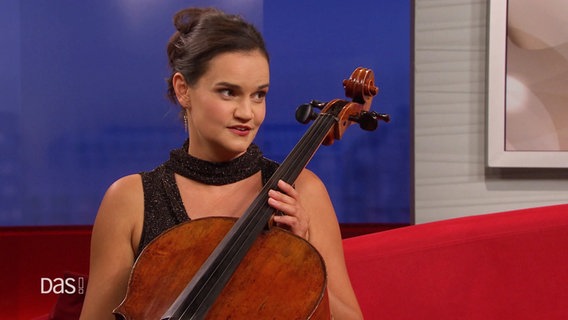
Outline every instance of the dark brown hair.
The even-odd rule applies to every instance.
[[[178,103],[173,87],[172,78],[176,72],[180,72],[189,86],[194,85],[207,70],[209,61],[219,54],[230,52],[260,50],[268,60],[269,56],[263,39],[260,33],[252,24],[247,22],[240,16],[228,14],[213,8],[189,8],[177,12],[174,17],[174,25],[177,30],[171,37],[167,46],[168,60],[172,75],[167,79],[168,85],[168,98],[174,103]]]

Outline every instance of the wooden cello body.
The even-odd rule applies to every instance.
[[[133,267],[125,299],[114,311],[117,319],[326,319],[330,319],[329,301],[327,296],[325,263],[315,248],[305,240],[277,227],[269,227],[274,210],[267,203],[269,190],[277,188],[277,181],[282,180],[292,184],[321,144],[330,144],[341,137],[346,128],[357,121],[364,130],[375,130],[378,120],[388,121],[388,116],[368,111],[372,97],[379,91],[374,85],[374,75],[370,69],[357,68],[348,80],[344,80],[346,95],[352,98],[352,102],[336,99],[326,104],[313,102],[302,106],[298,109],[296,116],[301,123],[316,120],[269,180],[243,215],[239,219],[214,217],[193,220],[176,226],[154,239],[142,252]],[[318,116],[312,109],[320,107],[322,110]]]
[[[326,278],[323,261],[315,249],[302,239],[278,228],[272,228],[259,236],[207,314],[205,319],[329,319],[329,310],[325,286]],[[215,217],[198,219],[180,225],[165,233],[163,238],[149,245],[152,249],[149,254],[143,254],[136,263],[131,276],[128,295],[133,303],[124,304],[117,310],[127,319],[161,319],[166,311],[234,224],[236,219]],[[147,268],[137,268],[141,264],[154,267],[164,276],[148,278]],[[143,306],[136,305],[133,301],[139,301]]]

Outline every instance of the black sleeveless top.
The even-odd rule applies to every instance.
[[[251,145],[245,154],[234,160],[223,163],[213,163],[194,158],[187,153],[188,140],[182,148],[173,150],[170,154],[170,159],[153,170],[141,173],[144,196],[144,221],[138,251],[135,257],[138,257],[142,250],[155,238],[165,231],[183,222],[190,220],[183,203],[174,175],[176,173],[193,180],[208,184],[222,185],[239,181],[260,171],[262,172],[262,184],[266,183],[278,167],[277,163],[264,157],[256,145]]]

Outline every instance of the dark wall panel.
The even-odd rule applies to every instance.
[[[169,150],[180,145],[186,135],[178,118],[178,109],[165,99],[167,70],[164,47],[172,32],[171,17],[178,9],[192,5],[209,5],[243,15],[262,29],[271,52],[271,91],[269,95],[268,117],[258,142],[269,157],[281,161],[307,127],[294,122],[293,115],[296,106],[311,99],[327,100],[344,96],[341,82],[358,64],[375,70],[381,91],[374,104],[379,111],[391,113],[394,121],[371,134],[352,127],[343,141],[328,148],[322,147],[310,166],[327,184],[342,222],[408,222],[410,215],[411,191],[410,144],[411,74],[410,3],[383,1],[367,3],[364,10],[353,9],[340,2],[319,1],[293,5],[287,1],[160,1],[104,0],[92,2],[73,1],[7,0],[0,5],[3,48],[0,52],[0,166],[0,225],[91,224],[104,191],[118,177],[152,168],[167,158]]]

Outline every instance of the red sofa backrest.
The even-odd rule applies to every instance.
[[[366,319],[516,319],[568,319],[568,205],[559,205],[454,219],[406,227],[344,240],[346,260],[352,281]]]

